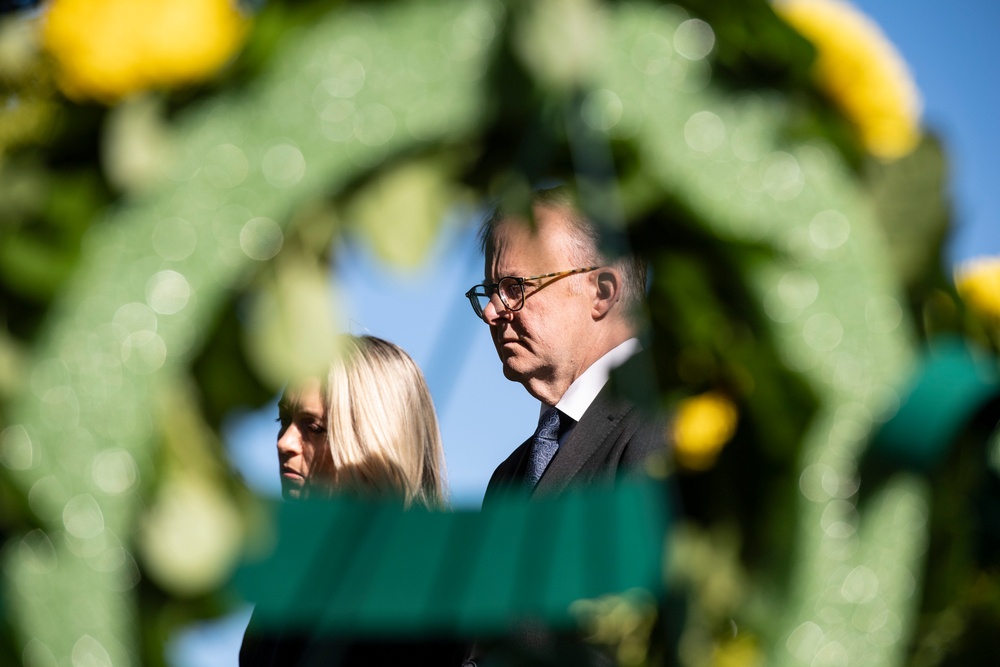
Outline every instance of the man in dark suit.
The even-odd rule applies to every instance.
[[[608,480],[629,469],[640,467],[651,454],[665,451],[665,424],[618,396],[608,381],[611,371],[639,353],[634,316],[643,298],[646,277],[645,264],[634,256],[620,257],[611,262],[601,253],[598,229],[574,207],[567,192],[560,188],[536,192],[531,221],[498,210],[483,222],[481,237],[485,261],[485,281],[466,293],[476,312],[488,325],[507,379],[521,383],[530,394],[541,402],[539,429],[495,470],[487,489],[485,502],[508,490],[529,488],[536,495],[558,493],[570,486]]]

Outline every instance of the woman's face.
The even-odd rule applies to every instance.
[[[332,481],[332,466],[327,437],[327,416],[320,380],[311,378],[287,388],[279,403],[279,417],[280,427],[277,443],[283,497],[295,500],[330,488]]]

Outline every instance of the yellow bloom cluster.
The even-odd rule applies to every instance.
[[[1000,324],[1000,256],[996,257],[983,257],[971,260],[958,267],[955,271],[955,282],[958,293],[967,304],[975,311],[986,316],[995,322]]]
[[[718,392],[708,392],[680,401],[672,426],[675,458],[678,464],[685,469],[704,470],[714,465],[719,453],[735,432],[738,419],[738,412],[736,407],[728,397]]]
[[[756,639],[750,635],[742,634],[736,638],[724,640],[717,645],[713,652],[712,663],[713,667],[756,667],[763,664],[763,656]]]
[[[78,99],[93,99],[109,103],[138,91],[161,87],[167,88],[205,79],[219,69],[241,46],[247,27],[247,21],[235,7],[235,0],[52,0],[45,15],[42,30],[43,42],[57,63],[60,87],[68,96]]]
[[[775,11],[815,45],[818,53],[814,73],[818,83],[857,127],[863,144],[874,155],[883,159],[894,159],[909,153],[920,140],[919,118],[921,110],[919,93],[905,62],[875,23],[845,0],[774,0]]]

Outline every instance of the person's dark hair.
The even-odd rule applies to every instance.
[[[621,254],[611,263],[602,248],[605,244],[601,229],[579,211],[569,190],[564,186],[535,190],[531,199],[532,207],[552,208],[564,212],[571,225],[573,236],[570,240],[574,257],[579,267],[590,265],[612,265],[619,269],[623,278],[623,301],[629,308],[638,308],[642,303],[646,291],[647,267],[645,260],[634,253]],[[494,250],[496,229],[501,223],[518,214],[503,209],[499,204],[494,206],[481,223],[478,235],[480,249],[485,258],[491,256]],[[552,270],[561,270],[568,267],[553,267]]]

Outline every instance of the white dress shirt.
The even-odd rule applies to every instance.
[[[622,364],[641,349],[638,338],[630,338],[607,352],[583,372],[569,387],[555,406],[562,414],[573,420],[571,425],[562,429],[559,440],[561,445],[572,428],[580,420],[593,401],[606,384],[612,370]],[[549,407],[543,402],[540,406],[540,414]]]

